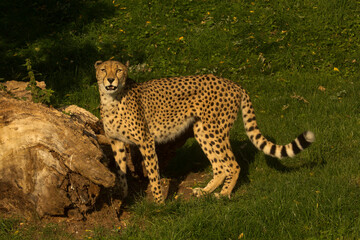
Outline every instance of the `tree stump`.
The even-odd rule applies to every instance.
[[[109,187],[115,185],[115,175],[106,168],[101,162],[105,157],[97,141],[96,135],[89,125],[57,110],[43,105],[16,99],[2,95],[0,99],[0,213],[16,213],[28,216],[36,213],[41,217],[47,215],[66,215],[69,210],[75,209],[82,213],[92,208],[100,191],[100,186]]]

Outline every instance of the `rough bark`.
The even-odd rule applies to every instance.
[[[32,100],[31,92],[30,91],[26,89],[29,83],[30,82],[24,82],[12,80],[10,81],[9,81],[2,83],[1,84],[7,88],[5,89],[15,97],[24,100]],[[36,85],[40,88],[45,90],[46,86],[45,82],[41,81],[41,82],[36,81]]]
[[[65,114],[55,109],[46,107],[42,105],[0,96],[0,210],[6,213],[21,210],[21,206],[15,206],[19,199],[25,199],[40,216],[49,215],[64,215],[70,209],[77,209],[82,213],[92,208],[100,191],[100,185],[107,187],[113,186],[115,182],[115,175],[108,170],[101,162],[104,158],[104,154],[99,146],[95,133],[88,124],[77,117]],[[26,215],[33,214],[31,209],[26,209]]]

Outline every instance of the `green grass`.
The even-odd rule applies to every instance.
[[[151,239],[238,239],[242,233],[243,239],[360,239],[360,162],[360,105],[359,101],[360,77],[359,65],[360,59],[360,5],[357,1],[333,0],[299,1],[295,0],[217,1],[140,1],[68,1],[62,5],[53,5],[43,1],[36,1],[27,8],[15,8],[28,0],[0,2],[1,37],[0,44],[0,79],[21,79],[28,74],[22,64],[30,57],[38,80],[45,80],[48,86],[54,90],[53,105],[77,104],[97,114],[99,102],[93,67],[95,60],[112,58],[131,63],[130,77],[140,82],[153,78],[196,74],[211,73],[231,79],[247,88],[252,99],[260,128],[265,135],[280,144],[289,142],[307,128],[315,132],[316,142],[307,150],[293,159],[278,160],[267,157],[255,150],[245,136],[241,120],[236,123],[231,135],[234,152],[243,171],[231,200],[207,198],[186,201],[169,199],[164,207],[149,203],[141,197],[130,206],[132,216],[127,227],[116,234],[100,228],[94,231],[92,239]],[[197,167],[192,163],[205,160],[195,141],[188,141],[175,158],[169,170],[185,173]],[[38,233],[47,229],[20,229],[18,221],[2,219],[0,223],[0,236],[7,239],[50,238]],[[59,230],[50,239],[62,239],[69,236]],[[48,22],[44,26],[37,22]]]

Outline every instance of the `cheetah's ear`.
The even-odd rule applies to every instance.
[[[101,59],[100,61],[96,61],[94,65],[95,69],[102,63]]]

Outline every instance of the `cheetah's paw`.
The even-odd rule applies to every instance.
[[[221,196],[220,193],[214,193],[214,195],[216,199],[220,199]]]
[[[203,196],[207,193],[201,188],[194,188],[193,190],[192,188],[193,194],[194,196],[199,197]]]
[[[218,193],[214,193],[215,198],[219,199],[222,198],[226,198],[230,199],[230,197],[231,199],[230,194],[224,194]]]

